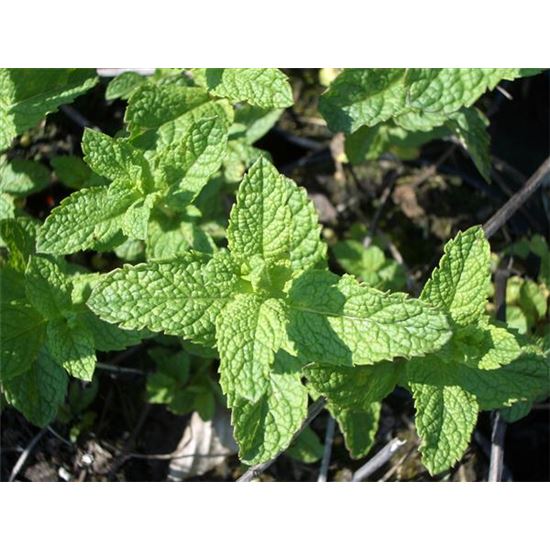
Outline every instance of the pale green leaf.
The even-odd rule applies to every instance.
[[[307,404],[308,394],[300,379],[300,365],[295,359],[284,352],[278,351],[270,373],[269,383],[265,394],[258,401],[253,402],[241,397],[237,397],[232,406],[232,423],[234,427],[234,434],[239,446],[239,457],[245,464],[257,464],[268,460],[288,447],[294,435],[301,426],[307,414]]]
[[[332,131],[354,132],[364,125],[371,127],[391,119],[408,131],[429,131],[444,124],[449,116],[464,107],[471,107],[483,93],[494,88],[501,79],[511,80],[534,73],[527,73],[519,69],[495,69],[445,68],[443,69],[346,69],[340,73],[321,97],[319,103],[319,110],[327,121]]]
[[[131,125],[146,129],[154,129],[169,121],[173,120],[203,104],[209,100],[208,94],[204,89],[176,84],[165,84],[159,85],[149,82],[135,91],[130,97],[125,115],[125,121]]]
[[[439,265],[433,272],[422,292],[421,299],[447,310],[454,321],[460,325],[465,325],[475,322],[480,318],[484,311],[488,295],[490,278],[490,251],[489,244],[480,226],[474,226],[463,232],[459,232],[456,237],[445,245],[444,254],[440,261]]]
[[[146,244],[147,259],[162,260],[175,258],[190,249],[209,254],[215,253],[216,247],[212,239],[196,221],[190,218],[174,216],[170,217],[160,211],[155,211],[149,222]]]
[[[339,74],[319,100],[319,110],[328,123],[330,129],[334,132],[342,131],[351,134],[363,125],[372,126],[398,115],[406,109],[406,100],[407,90],[405,84],[406,69],[346,69]]]
[[[108,184],[108,180],[95,173],[80,157],[69,155],[53,157],[50,161],[59,180],[66,186],[76,190],[79,190],[85,187],[89,187],[100,186]]]
[[[246,143],[251,145],[265,135],[276,123],[284,111],[281,109],[268,110],[245,104],[236,107],[235,116],[235,121],[231,129],[231,134],[232,138],[236,137],[243,138]]]
[[[237,183],[241,181],[246,171],[262,156],[269,160],[270,156],[265,152],[249,144],[243,139],[232,139],[228,141],[226,153],[223,162],[223,175],[226,181],[230,183]]]
[[[116,99],[128,99],[133,92],[146,82],[146,77],[135,72],[127,71],[118,75],[111,80],[107,86],[105,94],[105,98],[109,101]]]
[[[517,402],[530,402],[546,396],[550,391],[550,358],[535,353],[526,352],[514,360],[498,369],[484,370],[464,367],[457,370],[456,376],[459,384],[470,393],[476,395],[481,410],[490,410],[512,405]]]
[[[205,69],[201,71],[199,83],[206,86],[212,95],[229,99],[233,102],[245,101],[250,104],[262,108],[284,108],[293,104],[292,91],[285,74],[278,69],[268,68],[240,68],[238,69]]]
[[[211,257],[197,253],[187,253],[175,260],[164,262],[152,262],[135,266],[127,266],[107,274],[93,290],[87,304],[101,319],[113,323],[118,323],[122,328],[139,330],[145,327],[155,332],[162,331],[167,334],[182,336],[198,343],[213,344],[215,332],[215,321],[221,311],[235,291],[239,280],[236,267],[227,254],[220,253]]]
[[[130,205],[124,214],[121,221],[121,228],[124,234],[131,239],[140,240],[145,240],[147,237],[149,220],[153,208],[158,198],[158,193],[153,193],[142,198]]]
[[[456,111],[463,107],[470,107],[482,95],[488,90],[493,90],[501,80],[513,80],[523,75],[520,69],[472,68],[443,68],[441,69],[409,69],[407,74],[408,102],[410,106],[418,110],[427,112],[448,114]]]
[[[449,374],[449,368],[428,357],[411,360],[407,365],[409,383],[415,402],[416,413],[415,422],[418,433],[422,440],[420,448],[423,463],[432,475],[438,474],[452,467],[462,457],[468,446],[476,423],[479,408],[475,397],[459,385],[453,383],[453,376]]]
[[[179,140],[164,148],[159,156],[158,168],[162,173],[168,185],[176,185],[185,195],[186,202],[190,202],[206,184],[210,176],[218,170],[222,162],[227,144],[227,121],[220,117],[198,119],[190,123],[186,133]]]
[[[307,198],[305,191],[297,186],[293,181],[279,174],[272,164],[261,157],[250,169],[240,186],[237,195],[237,201],[231,212],[227,236],[231,253],[243,259],[259,256],[266,261],[289,260],[293,271],[317,266],[325,261],[326,247],[320,240],[320,227],[313,204]]]
[[[63,200],[50,214],[39,231],[37,246],[39,252],[55,254],[68,254],[89,248],[97,248],[107,244],[119,233],[125,212],[139,197],[138,192],[123,182],[116,182],[106,187],[96,187],[83,189],[72,194]]]
[[[122,180],[131,183],[146,190],[150,182],[149,168],[142,151],[134,147],[126,140],[112,138],[104,133],[86,128],[82,140],[82,146],[85,161],[94,172],[110,180]]]
[[[6,193],[0,192],[0,220],[7,219],[11,219],[15,217],[16,208],[15,206],[14,197]]]
[[[338,408],[362,409],[368,407],[371,403],[380,401],[393,391],[401,375],[402,367],[396,363],[382,362],[374,365],[364,366],[357,366],[351,369],[342,368],[337,366],[315,365],[306,368],[305,371],[308,382],[314,389],[316,393],[325,396],[330,403]]]
[[[8,265],[18,271],[25,271],[29,257],[35,253],[35,245],[37,226],[35,219],[20,217],[13,219],[0,220],[0,239],[7,248],[9,252]]]
[[[123,350],[127,348],[138,344],[149,335],[148,331],[144,331],[124,330],[115,325],[103,321],[91,312],[87,310],[79,314],[79,319],[86,327],[93,336],[94,346],[96,350],[106,352]]]
[[[294,280],[289,293],[289,316],[288,335],[299,351],[312,361],[343,366],[369,364],[396,357],[408,357],[425,354],[437,350],[450,338],[450,332],[446,316],[439,310],[419,300],[411,299],[402,293],[387,294],[360,283],[350,276],[338,277],[328,272],[311,270]]]
[[[216,322],[216,340],[220,358],[220,383],[231,407],[238,397],[242,397],[252,402],[257,402],[266,392],[270,383],[270,372],[276,353],[286,338],[284,310],[280,301],[275,299],[264,300],[256,294],[242,294],[236,296],[221,312]]]
[[[46,345],[48,351],[54,360],[59,364],[72,376],[87,381],[91,380],[95,369],[96,360],[94,343],[94,339],[92,334],[87,327],[79,323],[77,319],[68,320],[63,318],[49,321],[47,326]]]

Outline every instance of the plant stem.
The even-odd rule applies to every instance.
[[[510,218],[529,198],[538,188],[544,180],[546,175],[550,172],[550,157],[548,157],[539,167],[519,191],[514,194],[483,226],[487,238],[491,238]]]

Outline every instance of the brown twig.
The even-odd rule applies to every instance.
[[[380,198],[380,202],[371,222],[367,235],[363,241],[363,245],[366,249],[369,247],[378,230],[378,226],[382,213],[393,190],[399,174],[397,171],[391,171],[388,175],[382,192]]]
[[[491,448],[488,481],[493,482],[501,481],[503,472],[504,448],[504,442],[506,431],[506,423],[502,418],[499,411],[495,411],[492,420]],[[496,318],[501,321],[506,321],[506,287],[513,259],[506,257],[502,259],[501,264],[495,274],[495,296]]]
[[[319,475],[317,481],[320,482],[326,482],[332,452],[332,448],[334,436],[335,428],[335,419],[331,416],[329,416],[325,434],[324,449]]]
[[[19,457],[11,472],[9,479],[9,482],[13,482],[25,464],[27,460],[31,454],[34,448],[47,431],[47,426],[40,431],[40,432],[36,434]]]
[[[423,168],[413,181],[409,184],[414,188],[419,186],[423,183],[428,179],[436,174],[439,168],[455,151],[458,145],[458,144],[453,142],[450,147],[448,147],[438,159],[427,167]]]
[[[359,482],[366,479],[390,460],[400,447],[406,443],[406,441],[402,440],[397,437],[395,437],[387,444],[372,458],[355,472],[352,478],[352,482]]]
[[[487,238],[492,237],[510,218],[529,198],[538,188],[542,183],[545,177],[550,171],[550,157],[548,157],[539,167],[519,191],[514,194],[483,226]]]
[[[252,481],[261,475],[265,470],[271,466],[284,451],[281,451],[274,457],[268,461],[250,468],[239,478],[238,477],[237,482],[248,482]],[[321,397],[314,402],[309,408],[307,416],[299,430],[294,435],[291,441],[292,444],[296,439],[308,425],[312,422],[315,417],[317,417],[324,408],[326,403],[325,399]]]

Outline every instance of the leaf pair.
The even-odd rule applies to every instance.
[[[251,168],[241,184],[231,215],[227,234],[229,251],[220,251],[211,256],[190,252],[175,260],[128,266],[106,275],[92,293],[87,305],[104,320],[118,323],[125,328],[146,328],[180,336],[195,342],[217,347],[220,357],[220,380],[233,414],[233,423],[243,462],[256,463],[268,459],[287,447],[306,415],[308,392],[302,383],[303,367],[319,361],[345,370],[354,370],[356,364],[368,364],[400,356],[407,357],[428,353],[442,346],[451,335],[446,316],[435,308],[401,294],[386,294],[359,283],[349,276],[339,278],[326,270],[326,248],[320,239],[320,229],[314,208],[303,190],[277,172],[267,160],[261,158]]]

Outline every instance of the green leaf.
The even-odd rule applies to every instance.
[[[478,109],[472,108],[465,108],[452,115],[452,120],[449,121],[448,125],[458,136],[464,147],[470,154],[477,168],[486,181],[490,182],[491,161],[490,156],[490,137],[486,129],[489,124],[489,120]]]
[[[35,253],[35,245],[37,225],[36,221],[30,218],[21,218],[0,220],[0,238],[9,251],[9,257],[7,265],[18,271],[25,271],[29,257]]]
[[[57,263],[48,258],[39,256],[33,256],[30,259],[25,275],[25,285],[27,298],[34,308],[45,318],[49,320],[61,317],[72,309],[71,296],[71,284]]]
[[[39,352],[36,360],[28,370],[7,382],[3,382],[2,389],[8,403],[17,408],[31,423],[44,428],[55,419],[59,407],[64,401],[67,390],[68,378],[64,370],[53,360],[43,346]]]
[[[253,294],[242,294],[236,296],[221,312],[216,322],[216,337],[217,347],[220,354],[220,383],[231,407],[238,397],[242,397],[252,402],[256,402],[265,394],[270,383],[270,372],[276,353],[286,338],[284,309],[280,301],[275,299],[262,300],[260,296]]]
[[[320,98],[319,109],[332,131],[354,132],[364,125],[371,127],[392,119],[400,126],[409,131],[429,131],[444,124],[450,115],[465,107],[471,107],[482,94],[496,86],[501,79],[511,80],[531,74],[518,69],[491,69],[445,68],[443,69],[346,69],[339,74],[327,90]]]
[[[407,364],[409,383],[415,401],[416,415],[415,422],[418,433],[422,440],[420,448],[423,463],[427,468],[431,475],[436,475],[452,467],[463,455],[467,448],[477,421],[478,405],[475,397],[458,385],[452,383],[454,377],[448,372],[449,368],[428,357],[421,359],[414,359]]]
[[[460,325],[466,325],[477,321],[484,312],[489,289],[490,277],[490,250],[488,242],[480,226],[474,226],[463,232],[459,232],[456,237],[445,245],[444,254],[440,261],[439,266],[433,272],[430,279],[426,284],[421,295],[421,299],[447,310],[453,320]]]
[[[285,74],[278,69],[268,68],[246,68],[242,69],[205,69],[201,71],[199,83],[205,85],[213,96],[227,98],[233,102],[245,101],[252,105],[262,108],[284,108],[293,104],[292,91]]]
[[[283,109],[267,110],[245,104],[237,106],[235,113],[235,122],[231,129],[231,133],[232,137],[243,137],[246,143],[251,145],[265,135],[276,123],[283,112]]]
[[[464,348],[463,358],[451,357],[445,348],[436,354],[423,358],[413,359],[407,363],[407,385],[412,389],[417,415],[417,428],[423,441],[421,448],[424,463],[432,473],[438,473],[452,466],[462,455],[468,443],[478,410],[490,410],[509,406],[519,402],[531,402],[547,395],[550,390],[550,361],[541,354],[525,346],[522,355],[510,348],[508,339],[495,338],[489,351],[482,349],[487,341],[481,339],[481,352],[470,352],[474,342],[458,344],[457,349]],[[490,368],[486,369],[488,356],[492,356]],[[496,365],[497,359],[503,362],[501,366]]]
[[[329,403],[337,408],[364,409],[374,402],[380,401],[393,391],[401,375],[402,367],[396,363],[382,362],[369,366],[357,366],[352,369],[347,369],[336,366],[314,365],[305,369],[308,382],[314,389],[316,393],[325,396]]]
[[[324,448],[316,433],[308,426],[303,431],[296,439],[288,449],[286,454],[296,460],[308,464],[312,464],[322,459]]]
[[[107,86],[105,94],[105,98],[109,101],[116,99],[128,99],[133,92],[146,82],[146,77],[140,74],[131,71],[127,71],[120,74],[111,80]]]
[[[49,322],[47,326],[46,345],[48,351],[54,360],[60,364],[70,375],[83,380],[90,381],[92,378],[96,362],[94,342],[93,336],[86,326],[81,325],[77,319],[69,320],[61,318]]]
[[[451,335],[446,317],[441,311],[419,300],[411,299],[402,293],[386,294],[358,282],[352,277],[346,275],[340,278],[326,271],[311,270],[294,280],[288,297],[289,315],[288,335],[298,350],[311,361],[343,366],[364,365],[400,356],[405,357],[425,354],[437,350],[448,340]]]
[[[108,181],[91,170],[91,168],[79,157],[68,155],[53,157],[50,161],[59,180],[66,186],[76,190],[79,190],[85,187],[90,187],[106,185]]]
[[[0,145],[0,151],[9,147],[13,138],[24,131],[34,126],[49,113],[54,111],[62,104],[69,103],[96,84],[97,78],[93,69],[0,69]]]
[[[21,274],[8,267],[4,267],[0,272],[0,298],[1,304],[0,327],[0,380],[6,381],[30,369],[34,362],[45,338],[45,319],[26,301],[23,282]]]
[[[17,196],[26,196],[44,189],[49,184],[50,174],[47,168],[43,165],[35,161],[16,158],[9,162],[2,163],[0,158],[0,192],[8,193]]]
[[[528,351],[514,360],[498,369],[484,370],[463,367],[456,373],[458,382],[464,389],[476,396],[481,410],[490,410],[513,405],[517,402],[530,402],[546,396],[550,391],[550,359]]]
[[[307,198],[305,190],[298,188],[293,181],[279,174],[272,164],[262,157],[250,169],[240,186],[237,195],[237,201],[231,212],[227,236],[231,253],[243,259],[259,256],[269,263],[279,260],[290,260],[292,270],[306,269],[324,263],[326,254],[326,246],[320,240],[320,227],[313,204]]]
[[[234,292],[239,280],[236,267],[227,254],[219,253],[211,257],[197,253],[186,253],[179,258],[168,262],[152,262],[135,266],[127,266],[107,274],[93,290],[87,305],[103,320],[113,323],[119,323],[122,328],[139,330],[146,327],[155,332],[162,331],[167,334],[182,336],[198,343],[213,345],[215,332],[215,320]]]
[[[148,401],[152,403],[162,404],[166,404],[170,410],[176,414],[184,414],[191,409],[193,402],[193,395],[185,389],[190,373],[190,357],[186,352],[182,351],[172,352],[164,348],[153,348],[149,353],[157,366],[157,371],[147,377],[147,384],[146,388]],[[186,406],[182,406],[184,401],[186,401]]]
[[[150,182],[149,168],[142,152],[123,139],[115,139],[101,132],[86,128],[82,140],[82,146],[85,161],[94,172],[110,180],[122,180],[136,185],[136,187],[141,187],[145,190]]]
[[[505,408],[500,411],[502,418],[508,423],[512,423],[517,421],[527,416],[530,412],[532,408],[532,403],[524,402],[519,402],[509,407]]]
[[[139,197],[138,192],[123,182],[116,182],[106,187],[96,187],[83,189],[72,194],[63,200],[58,207],[53,210],[44,223],[38,234],[37,250],[44,253],[59,254],[68,254],[89,248],[99,248],[111,242],[120,232],[123,218],[127,210]]]
[[[329,410],[336,420],[344,437],[345,444],[352,458],[357,459],[361,458],[367,455],[375,442],[376,434],[378,430],[381,407],[381,403],[375,402],[367,405],[363,409],[342,408],[329,405]]]
[[[227,144],[227,121],[219,117],[203,118],[192,122],[181,140],[176,141],[164,149],[159,157],[159,170],[163,173],[168,185],[175,185],[185,193],[186,202],[190,202],[197,195],[207,182],[210,176],[216,172],[221,165]]]
[[[467,68],[445,68],[441,69],[410,69],[407,74],[408,94],[408,104],[415,109],[432,113],[448,114],[456,111],[463,107],[470,107],[482,95],[488,90],[493,90],[502,79],[513,80],[523,75],[521,69]]]
[[[171,259],[181,255],[190,249],[209,254],[213,254],[216,249],[214,241],[192,218],[181,216],[170,217],[157,209],[149,221],[146,244],[147,259],[158,260]]]
[[[130,97],[125,115],[125,121],[133,126],[145,129],[154,129],[169,121],[173,120],[190,111],[206,103],[209,99],[207,92],[203,89],[195,87],[182,86],[178,84],[165,84],[159,85],[148,82],[135,91]]]
[[[358,277],[364,282],[370,286],[384,290],[400,290],[405,286],[406,280],[406,274],[403,267],[395,261],[386,258],[382,249],[374,245],[365,248],[361,242],[353,240],[343,240],[336,243],[331,250],[338,263],[349,273]]]
[[[100,319],[90,311],[85,311],[80,314],[79,318],[92,335],[95,349],[104,352],[123,350],[127,348],[138,344],[150,334],[146,331],[138,331],[124,330],[115,325],[110,324]]]
[[[121,220],[121,228],[124,234],[131,239],[140,240],[145,240],[147,237],[149,219],[154,205],[158,198],[158,193],[152,193],[138,200],[128,207]]]
[[[334,132],[342,131],[348,133],[352,133],[364,125],[372,126],[398,115],[406,109],[406,100],[407,90],[405,85],[406,69],[346,69],[337,76],[328,89],[319,99],[319,110],[328,123],[330,129]]]
[[[346,137],[345,144],[346,155],[352,164],[359,164],[367,160],[375,160],[385,153],[391,153],[404,160],[418,156],[419,148],[430,141],[447,137],[450,133],[449,129],[443,126],[427,131],[410,131],[398,126],[393,122],[389,121],[371,127],[363,126],[356,131]]]
[[[301,426],[307,414],[307,404],[308,394],[300,379],[300,364],[293,357],[280,350],[275,357],[275,361],[270,372],[269,383],[265,393],[257,402],[250,401],[243,397],[237,396],[232,405],[232,423],[234,427],[234,434],[239,446],[239,456],[242,462],[249,464],[257,464],[270,459],[288,447],[294,435]]]
[[[16,208],[15,206],[14,197],[6,193],[0,192],[0,220],[6,219],[10,219],[15,217]]]
[[[519,305],[526,315],[535,323],[540,319],[544,319],[548,310],[547,297],[542,286],[537,285],[535,282],[529,280],[525,280],[520,288]]]
[[[245,173],[257,160],[263,156],[269,160],[269,155],[265,152],[249,144],[243,139],[232,139],[228,141],[226,154],[223,161],[223,175],[226,181],[230,183],[237,183],[241,181]]]

